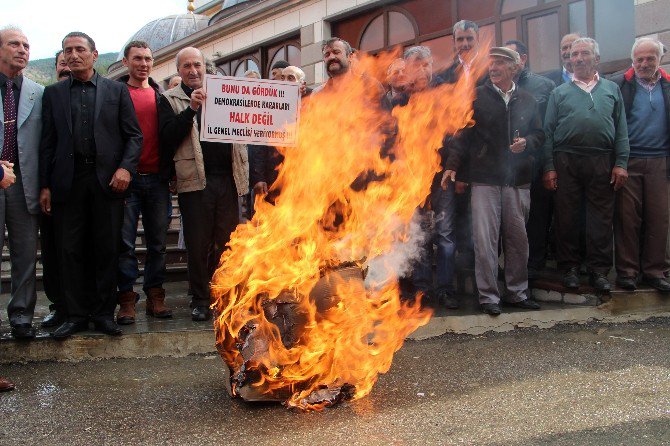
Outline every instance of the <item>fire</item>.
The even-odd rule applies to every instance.
[[[312,96],[302,109],[298,147],[279,149],[286,156],[274,187],[282,190],[274,206],[257,199],[255,219],[237,228],[212,282],[218,350],[231,370],[233,394],[250,399],[284,400],[287,406],[316,411],[340,399],[359,398],[369,394],[379,374],[389,371],[394,353],[400,349],[406,336],[429,320],[432,312],[400,300],[397,279],[389,266],[386,279],[377,283],[363,282],[363,272],[372,260],[392,250],[394,245],[408,238],[411,217],[428,196],[433,177],[440,169],[438,151],[445,133],[454,134],[471,122],[474,81],[464,76],[456,83],[413,95],[407,106],[394,108],[392,115],[380,109],[368,75],[352,75],[334,88]],[[381,73],[396,55],[384,54],[374,57],[364,57],[357,63],[356,72]],[[380,156],[382,149],[393,157]]]

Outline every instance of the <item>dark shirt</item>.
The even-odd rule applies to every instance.
[[[20,93],[21,88],[23,79],[22,75],[18,75],[13,78],[12,90],[14,95],[14,102],[17,119],[18,121],[18,113]],[[2,95],[2,105],[4,111],[4,101],[6,93],[6,84],[8,77],[4,74],[0,72],[0,91]],[[15,147],[14,159],[18,159],[18,155],[15,150],[18,150],[18,141],[16,140],[18,136],[18,122],[14,124],[17,130],[14,135],[15,141],[14,147]],[[19,167],[19,163],[15,163],[15,172],[18,172]],[[2,150],[1,146],[0,150]]]
[[[72,126],[74,150],[75,156],[84,157],[94,157],[96,153],[96,149],[94,135],[94,124],[93,120],[96,101],[96,92],[98,77],[97,71],[89,81],[82,82],[71,76],[70,83],[70,97],[72,121]]]
[[[220,143],[200,141],[203,155],[203,161],[206,175],[232,175],[232,145],[229,143]],[[190,107],[186,110],[191,112],[191,120],[193,115],[197,116],[198,127],[200,132],[201,126],[201,107],[195,113]],[[182,82],[181,87],[188,96],[190,97],[193,90]]]
[[[22,85],[23,77],[22,75],[18,75],[13,78],[13,89],[15,104],[15,110],[18,116],[19,99],[20,97],[20,92]],[[4,74],[0,72],[0,92],[2,97],[3,107],[4,105],[4,100],[6,93],[6,84],[8,77]]]

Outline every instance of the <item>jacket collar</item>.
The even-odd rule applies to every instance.
[[[631,67],[625,72],[624,77],[629,82],[633,80],[635,76],[635,72],[633,67]],[[663,69],[664,68],[659,68],[660,76],[661,74],[660,78],[665,79],[665,81],[670,82],[670,74]]]
[[[162,93],[162,88],[155,82],[153,78],[149,77],[148,82],[149,80],[149,85],[158,93]],[[129,75],[124,75],[119,78],[118,81],[123,83],[127,83],[129,79]]]

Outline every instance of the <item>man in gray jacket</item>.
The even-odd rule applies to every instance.
[[[41,114],[43,87],[20,74],[28,64],[30,47],[26,36],[17,28],[6,28],[0,31],[0,90],[2,97],[0,144],[2,151],[0,158],[4,163],[13,164],[16,181],[14,185],[0,191],[0,248],[4,242],[4,226],[8,231],[11,266],[11,299],[8,306],[8,315],[14,338],[31,339],[36,335],[31,323],[36,302],[36,262],[39,206],[39,182],[38,169],[39,147],[42,128]]]

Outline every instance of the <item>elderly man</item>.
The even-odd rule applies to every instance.
[[[4,243],[5,226],[9,237],[9,247],[11,266],[11,297],[7,310],[13,336],[18,339],[30,339],[35,336],[32,321],[36,300],[36,262],[39,209],[39,192],[38,169],[39,143],[42,129],[41,110],[43,87],[22,75],[22,70],[28,65],[30,49],[27,37],[17,28],[0,29],[0,91],[2,95],[2,118],[0,122],[0,145],[2,149],[0,157],[4,169],[13,167],[17,182],[10,188],[0,190],[0,248]]]
[[[610,292],[611,285],[606,277],[611,267],[613,255],[612,230],[615,194],[626,182],[629,147],[626,117],[621,92],[616,84],[599,76],[596,68],[600,60],[598,43],[591,38],[580,38],[573,42],[571,50],[571,61],[574,71],[573,81],[557,87],[551,94],[545,119],[545,171],[543,181],[546,188],[557,191],[555,200],[557,259],[559,268],[564,272],[563,286],[576,290],[580,286],[578,271],[581,259],[579,245],[579,213],[582,197],[586,199],[586,265],[590,273],[590,283],[597,291]]]
[[[176,87],[180,85],[182,81],[182,78],[178,75],[174,75],[176,76],[172,76],[169,81],[167,87],[168,90]]]
[[[540,152],[535,158],[534,174],[531,189],[531,201],[529,215],[526,227],[528,236],[529,247],[528,270],[529,279],[536,278],[537,272],[544,269],[546,263],[547,249],[553,213],[553,193],[544,188],[542,183],[543,165]],[[528,55],[528,48],[524,43],[518,40],[510,40],[504,43],[506,47],[518,52],[520,56],[520,69],[515,77],[515,82],[519,88],[532,94],[538,104],[538,111],[541,121],[544,120],[548,99],[551,92],[555,87],[555,83],[545,77],[532,73],[527,65]]]
[[[571,47],[573,42],[581,37],[581,35],[577,33],[571,33],[566,35],[561,39],[560,46],[560,53],[562,64],[561,68],[546,73],[546,77],[553,81],[556,86],[571,82],[574,75],[573,72],[573,68],[571,60]]]
[[[183,220],[183,227],[188,257],[188,266],[190,287],[193,292],[191,318],[195,321],[205,321],[211,319],[209,283],[232,232],[239,222],[238,197],[247,194],[249,178],[247,150],[245,146],[200,141],[201,107],[206,96],[202,87],[205,68],[205,60],[200,50],[193,47],[187,47],[177,52],[176,65],[183,82],[178,86],[165,92],[159,106],[159,124],[161,145],[173,158],[176,170],[178,199]]]
[[[670,214],[667,206],[668,198],[668,168],[670,160],[670,75],[659,67],[663,52],[663,44],[657,40],[649,38],[640,38],[633,44],[631,55],[633,66],[627,72],[612,79],[620,87],[626,112],[630,150],[630,157],[628,161],[628,180],[617,194],[614,220],[617,285],[625,289],[635,290],[639,279],[661,292],[670,292],[670,286],[663,273],[670,268],[666,259],[666,249]]]
[[[44,94],[42,149],[40,160],[41,206],[44,213],[53,214],[60,265],[61,280],[67,320],[51,334],[55,339],[64,339],[79,331],[87,330],[89,321],[94,323],[95,329],[109,335],[121,335],[122,331],[114,321],[117,276],[126,190],[139,160],[143,137],[128,90],[123,84],[101,77],[94,69],[98,54],[93,39],[85,33],[73,32],[66,35],[62,42],[64,54],[72,74],[71,79],[46,87]]]
[[[386,80],[389,90],[387,93],[387,99],[393,107],[395,105],[400,101],[402,101],[405,95],[407,87],[407,78],[405,70],[406,66],[405,61],[402,57],[394,60],[387,69]]]
[[[253,188],[254,194],[261,196],[265,196],[266,201],[273,203],[279,193],[279,190],[268,191],[279,175],[277,169],[285,157],[274,147],[261,145],[249,145],[250,171],[250,183]],[[282,70],[281,79],[285,81],[299,83],[301,87],[301,95],[303,96],[307,93],[303,88],[305,84],[305,74],[302,69],[294,66],[288,66]]]
[[[513,80],[520,61],[519,54],[509,48],[491,48],[488,73],[490,79],[476,90],[477,97],[473,104],[475,125],[465,130],[449,154],[441,186],[446,189],[456,178],[456,173],[460,168],[463,154],[469,151],[470,158],[475,159],[466,175],[472,186],[473,237],[475,258],[475,273],[481,311],[492,316],[501,314],[501,299],[511,306],[527,309],[539,309],[539,304],[527,298],[527,268],[528,246],[525,224],[530,204],[530,185],[532,178],[533,156],[542,146],[544,139],[536,102],[531,94],[518,88]],[[504,271],[506,292],[502,293],[498,288],[497,280],[499,251],[497,246],[502,238],[505,261]]]

